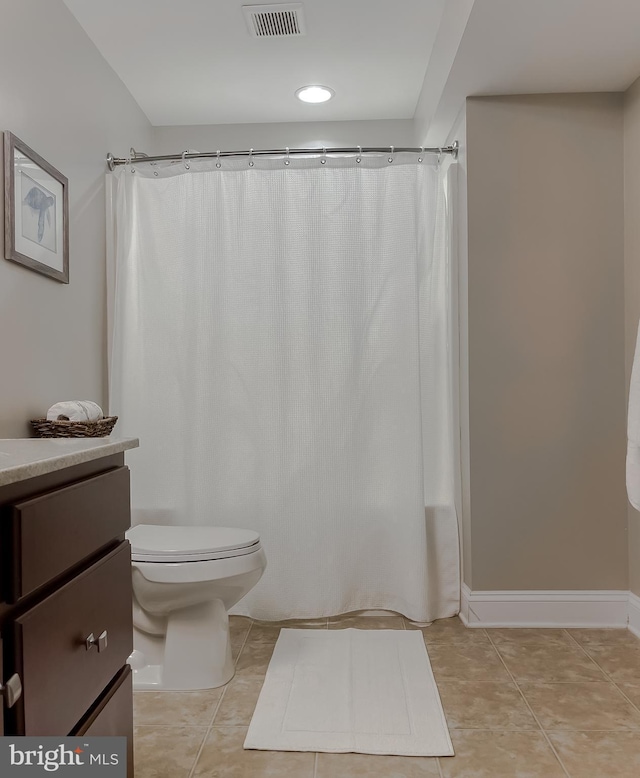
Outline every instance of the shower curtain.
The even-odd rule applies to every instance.
[[[245,527],[259,531],[269,564],[264,577],[233,611],[266,620],[321,617],[365,609],[388,609],[422,622],[452,615],[459,610],[459,546],[455,507],[450,352],[450,303],[447,177],[440,166],[398,153],[391,163],[386,157],[292,158],[233,159],[127,165],[113,173],[113,305],[111,310],[110,411],[120,417],[119,434],[140,437],[140,448],[131,454],[133,523]]]

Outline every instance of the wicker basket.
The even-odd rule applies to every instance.
[[[118,416],[113,416],[94,421],[68,421],[60,420],[50,421],[45,418],[39,419],[31,420],[31,424],[36,432],[36,437],[47,438],[73,438],[104,437],[110,434],[117,421]]]

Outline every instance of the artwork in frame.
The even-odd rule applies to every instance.
[[[63,283],[69,283],[68,185],[68,179],[12,133],[4,131],[5,218],[5,257]]]

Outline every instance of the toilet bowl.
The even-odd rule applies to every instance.
[[[133,673],[134,689],[187,690],[214,688],[229,682],[234,673],[229,632],[228,610],[254,587],[266,569],[266,558],[257,533],[250,530],[214,527],[138,525],[127,532],[132,552],[134,651],[129,660]]]

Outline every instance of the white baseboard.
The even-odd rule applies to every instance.
[[[467,627],[476,628],[514,627],[563,628],[626,628],[630,623],[631,597],[635,598],[634,605],[635,627],[629,627],[640,636],[640,598],[625,591],[471,591],[467,585],[462,584],[460,618]]]
[[[640,638],[640,597],[630,592],[629,595],[629,612],[628,627],[631,632]]]

